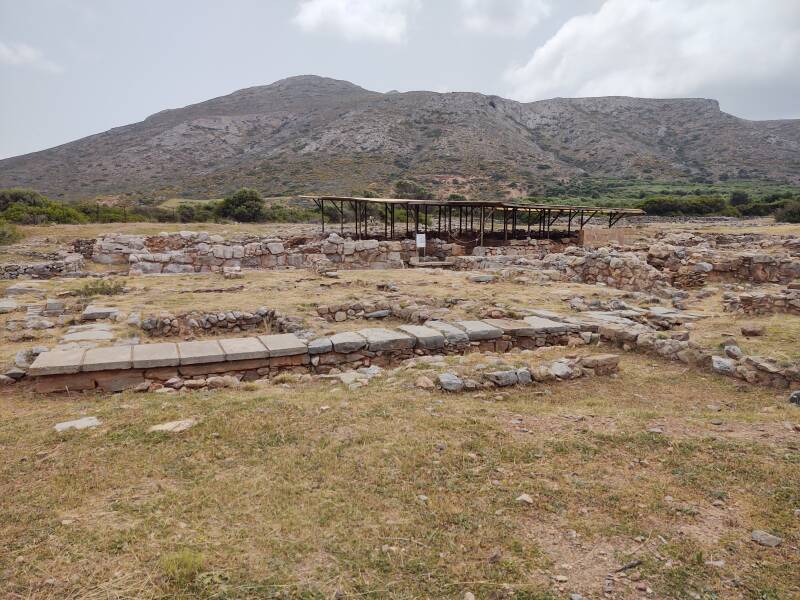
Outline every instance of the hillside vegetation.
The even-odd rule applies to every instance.
[[[660,181],[705,184],[739,181],[800,183],[800,120],[750,122],[720,111],[717,101],[704,99],[655,100],[620,97],[556,99],[525,103],[474,93],[380,93],[369,91],[347,82],[302,75],[178,109],[162,111],[142,121],[44,151],[0,161],[0,187],[30,187],[59,199],[86,199],[105,193],[134,198],[161,197],[220,198],[241,187],[257,189],[265,196],[287,196],[313,192],[345,194],[356,188],[388,193],[398,179],[410,179],[441,192],[496,199],[548,195],[554,189],[583,178],[635,180],[645,184]]]

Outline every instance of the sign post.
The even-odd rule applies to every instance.
[[[416,233],[416,247],[418,251],[418,256],[423,257],[425,256],[426,246],[426,233]]]

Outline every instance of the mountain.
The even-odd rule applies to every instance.
[[[749,178],[800,184],[800,120],[749,121],[721,112],[717,101],[705,99],[644,99],[624,97],[561,98],[525,103],[476,93],[372,92],[348,82],[313,76],[298,76],[177,109],[161,111],[142,121],[42,151],[0,161],[0,187],[29,186],[55,198],[86,198],[101,194],[218,196],[241,186],[255,187],[268,195],[315,192],[348,194],[369,187],[386,193],[396,178],[411,178],[446,194],[453,191],[512,196],[536,192],[549,183],[582,176],[666,180]]]

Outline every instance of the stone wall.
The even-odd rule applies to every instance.
[[[319,238],[300,237],[284,239],[272,237],[245,236],[235,240],[225,240],[221,236],[200,232],[182,232],[148,237],[117,234],[108,235],[98,239],[93,246],[92,260],[102,264],[129,264],[130,274],[220,272],[224,269],[271,269],[293,267],[314,268],[318,270],[403,268],[417,252],[414,240],[385,241],[373,240],[354,240],[342,237],[335,233]],[[427,255],[443,259],[460,253],[462,247],[435,239],[428,241]]]
[[[800,284],[795,284],[796,287],[791,287],[781,291],[772,293],[768,292],[755,292],[740,294],[729,292],[723,293],[723,300],[724,310],[730,312],[738,312],[750,315],[768,315],[778,313],[784,313],[800,315]]]
[[[746,251],[737,252],[715,250],[707,245],[679,246],[663,243],[656,243],[647,248],[647,262],[666,274],[676,286],[695,287],[703,285],[709,281],[733,281],[759,283],[787,283],[800,277],[800,260],[788,254],[771,254]]]
[[[602,283],[619,289],[657,293],[666,292],[670,286],[668,277],[646,262],[639,254],[602,248],[594,250],[572,247],[561,253],[548,253],[541,260],[505,256],[483,257],[463,257],[455,259],[454,268],[461,270],[484,270],[495,271],[510,270],[516,273],[530,271],[547,274],[550,280],[583,283]]]
[[[8,264],[0,265],[0,279],[16,279],[22,277],[29,277],[35,279],[48,279],[52,277],[78,273],[82,272],[85,266],[84,260],[81,255],[72,253],[63,253],[58,259],[26,264]]]
[[[150,337],[162,337],[182,335],[195,335],[207,333],[220,334],[257,330],[263,332],[299,333],[303,331],[302,320],[296,317],[285,316],[278,311],[264,307],[260,307],[252,311],[219,311],[204,313],[197,311],[176,315],[164,312],[156,316],[148,316],[141,320],[140,326]]]

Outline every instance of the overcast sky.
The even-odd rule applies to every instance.
[[[628,95],[650,97],[709,97],[719,99],[723,110],[747,119],[800,118],[800,0],[225,0],[0,0],[0,158],[35,151],[142,119],[160,110],[178,107],[294,75],[317,74],[350,81],[372,90],[480,91],[526,101],[560,96]]]

